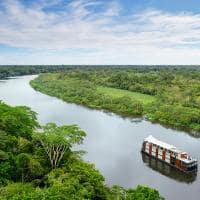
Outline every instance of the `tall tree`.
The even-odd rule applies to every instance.
[[[67,151],[69,151],[73,144],[81,144],[83,140],[86,135],[84,131],[80,130],[80,128],[76,125],[71,125],[67,126],[67,125],[62,126],[58,126],[54,123],[49,123],[44,126],[43,126],[41,131],[34,134],[35,138],[40,141],[50,161],[52,168],[53,169],[57,168],[59,165],[64,155]]]
[[[31,134],[35,128],[39,126],[38,121],[37,123],[36,113],[29,108],[25,106],[20,106],[12,107],[0,101],[0,129],[8,134],[13,135],[17,137],[19,136],[22,137],[29,139],[31,138]]]

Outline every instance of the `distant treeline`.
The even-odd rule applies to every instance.
[[[196,65],[172,65],[174,66],[168,65],[0,65],[0,79],[13,76],[27,75],[32,74],[36,74],[50,72],[55,72],[64,71],[72,69],[105,69],[109,68],[130,69],[136,69],[140,71],[155,70],[168,70],[166,69],[174,70],[178,70],[183,69],[188,70],[192,70],[197,71],[195,70],[200,70],[200,66]]]
[[[0,79],[1,79],[14,76],[28,75],[35,74],[50,72],[56,72],[66,70],[72,67],[68,66],[61,66],[63,65],[55,66],[57,65],[53,66],[21,66],[15,65],[17,66],[12,66],[8,65],[10,66],[0,66]]]

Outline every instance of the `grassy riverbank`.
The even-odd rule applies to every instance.
[[[137,92],[133,92],[126,90],[118,89],[109,87],[105,87],[99,86],[98,88],[97,86],[97,91],[98,91],[103,94],[106,95],[111,96],[113,98],[119,98],[125,96],[129,97],[134,100],[135,100],[142,102],[145,106],[145,104],[152,103],[154,100],[155,102],[155,97],[151,95],[144,94]]]
[[[55,96],[68,102],[84,105],[91,108],[107,110],[119,114],[123,116],[138,117],[146,116],[151,122],[157,122],[166,126],[188,131],[191,135],[200,136],[200,72],[197,70],[179,69],[181,70],[155,70],[147,69],[138,70],[132,69],[93,69],[85,70],[77,69],[63,73],[45,74],[41,75],[36,79],[31,82],[32,87],[42,92],[52,96]]]

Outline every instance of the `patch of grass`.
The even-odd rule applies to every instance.
[[[155,99],[155,97],[153,96],[140,93],[136,92],[132,92],[125,90],[113,88],[105,87],[104,87],[101,86],[97,88],[98,91],[106,95],[108,95],[115,98],[116,96],[116,98],[124,96],[128,96],[136,100],[140,101],[144,104],[147,104],[153,102]]]

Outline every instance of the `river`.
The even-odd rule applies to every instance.
[[[141,154],[140,152],[143,139],[150,134],[168,143],[172,144],[185,151],[187,151],[193,156],[200,160],[200,139],[192,137],[185,132],[169,129],[145,120],[136,120],[128,118],[123,118],[117,115],[110,113],[106,113],[102,111],[92,110],[78,105],[66,103],[58,99],[41,93],[36,91],[29,86],[29,81],[35,78],[35,74],[28,76],[23,76],[0,81],[0,99],[9,104],[14,105],[25,105],[30,107],[38,113],[38,119],[41,124],[49,122],[54,122],[60,125],[65,124],[78,124],[87,134],[83,144],[80,148],[88,152],[84,155],[84,160],[94,163],[104,176],[108,185],[112,185],[117,184],[127,188],[137,186],[138,184],[145,185],[158,189],[165,198],[171,200],[200,200],[200,181],[199,174],[188,176],[160,162]]]

